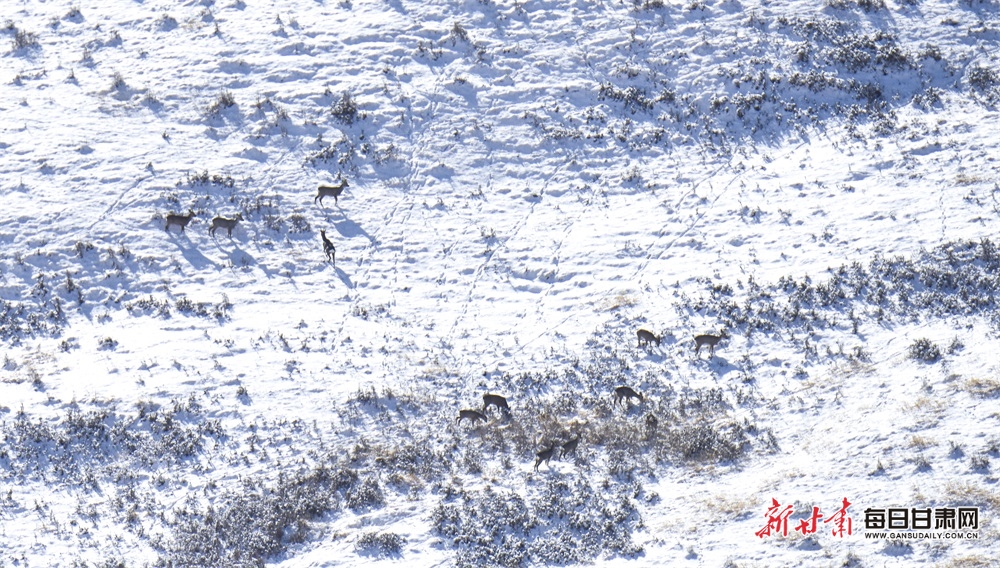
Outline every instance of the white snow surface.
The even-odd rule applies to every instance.
[[[113,0],[94,2],[8,0],[0,33],[0,343],[0,566],[198,566],[179,541],[181,521],[191,510],[223,512],[237,494],[262,495],[288,478],[326,466],[378,481],[384,502],[349,508],[343,488],[327,506],[272,534],[277,547],[259,559],[268,566],[471,565],[470,545],[436,527],[435,509],[493,491],[537,504],[546,486],[589,482],[597,499],[625,499],[635,510],[624,524],[630,546],[561,562],[608,566],[995,566],[1000,554],[997,522],[1000,421],[995,305],[970,306],[961,290],[946,288],[934,305],[965,305],[950,312],[847,297],[789,322],[778,316],[797,283],[823,284],[842,266],[898,258],[920,265],[947,260],[947,250],[996,238],[1000,13],[993,0],[774,1],[246,0]],[[864,508],[980,506],[978,540],[864,538]],[[664,429],[684,424],[752,426],[736,458],[654,453],[651,439],[614,440],[608,432],[642,432],[651,416]],[[198,439],[192,452],[163,460],[103,437],[72,439],[69,417],[96,414],[102,423],[156,438],[181,424]],[[497,543],[523,542],[529,552],[509,565],[546,566],[547,526],[571,542],[583,542],[611,517],[580,529],[550,519],[521,533],[509,526]],[[791,529],[813,505],[831,515],[847,497],[855,534],[836,538],[826,524],[808,538]],[[446,468],[412,472],[396,466],[409,440],[433,440]],[[487,424],[456,423],[457,410],[476,407],[486,391],[507,395],[511,417],[490,410]],[[772,499],[796,507],[787,536],[756,537]],[[535,450],[582,431],[579,454],[534,468]],[[754,327],[721,306],[760,309],[768,297],[778,304],[770,328]],[[656,413],[681,399],[712,396],[721,400],[689,415]],[[360,541],[365,533],[400,535],[400,550],[382,555]],[[694,334],[728,332],[713,356],[694,355]],[[626,383],[645,395],[643,403],[615,407],[611,389]],[[338,199],[315,203],[316,187],[342,178],[350,185]],[[232,234],[208,232],[213,216],[243,215]],[[911,356],[920,338],[941,349],[936,361]],[[196,212],[186,229],[164,228],[166,214]],[[637,347],[639,327],[663,336],[659,346]],[[336,245],[335,264],[322,254],[321,228]],[[818,23],[843,25],[827,35],[808,36]],[[59,439],[78,460],[64,468]],[[258,565],[245,555],[222,565]],[[224,555],[241,547],[215,541]]]

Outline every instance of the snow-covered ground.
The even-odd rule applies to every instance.
[[[0,516],[0,566],[527,566],[593,564],[613,566],[992,566],[1000,556],[996,459],[1000,458],[1000,369],[996,365],[999,201],[1000,6],[993,0],[664,1],[316,0],[39,2],[10,0],[0,32]],[[978,539],[865,538],[865,508],[979,507]],[[829,522],[808,536],[794,530],[815,506],[829,518],[847,498],[854,534],[834,536]],[[459,409],[479,408],[486,392],[506,395],[511,413],[489,409],[487,424],[456,422]],[[773,499],[794,507],[787,536],[758,537]],[[536,452],[580,435],[578,451],[535,468]],[[714,356],[694,353],[694,335],[724,332]],[[348,181],[340,197],[315,203],[316,186]],[[243,217],[231,233],[208,233],[214,216]],[[615,405],[614,387],[632,386],[645,400]],[[336,246],[336,264],[323,254],[320,229]],[[638,346],[640,327],[661,337],[658,345]],[[184,231],[165,216],[195,213]]]

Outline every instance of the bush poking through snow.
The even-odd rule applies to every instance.
[[[112,77],[111,91],[121,91],[127,89],[127,84],[123,77],[121,73],[116,71]]]
[[[382,507],[385,503],[385,496],[381,486],[376,478],[369,477],[359,484],[353,485],[348,491],[346,497],[346,505],[350,508],[355,510],[364,509],[372,509]]]
[[[40,46],[37,34],[23,30],[17,30],[14,35],[13,42],[13,50],[18,51],[32,49],[36,49]]]
[[[229,310],[233,307],[225,295],[220,302],[214,304],[207,302],[195,302],[185,297],[179,298],[175,303],[175,307],[178,312],[185,315],[217,319],[221,320],[229,317]],[[163,309],[169,312],[165,299]]]
[[[915,360],[927,363],[932,363],[941,358],[941,349],[927,338],[918,338],[908,349],[909,356]]]
[[[217,116],[227,109],[236,106],[236,100],[234,95],[230,91],[223,89],[217,96],[213,103],[208,108],[206,113],[210,116]]]
[[[599,86],[598,96],[599,100],[610,99],[624,103],[625,107],[634,113],[638,110],[650,110],[654,107],[654,102],[646,96],[645,90],[634,87],[620,88],[609,82],[604,82]]]
[[[364,118],[363,113],[359,115],[358,107],[350,93],[344,92],[339,100],[331,109],[331,113],[336,120],[348,125],[352,124],[360,118]]]
[[[861,8],[864,12],[869,13],[887,9],[884,0],[827,0],[826,5],[832,8],[842,10],[849,10],[856,7]]]
[[[221,187],[231,188],[235,186],[235,179],[231,175],[215,174],[209,174],[208,169],[201,172],[188,173],[185,179],[176,183],[177,187],[187,186],[188,187],[195,187],[205,185],[213,185]]]
[[[390,532],[366,532],[360,536],[355,545],[356,551],[360,554],[370,555],[380,557],[395,557],[401,554],[403,545],[406,543],[406,538],[398,534]]]
[[[459,22],[455,22],[450,32],[450,37],[455,41],[469,42],[469,36],[468,32]]]
[[[966,74],[966,81],[970,87],[981,95],[985,97],[987,101],[994,102],[1000,99],[1000,74],[989,68],[976,64],[970,66]]]

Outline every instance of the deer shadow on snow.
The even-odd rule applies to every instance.
[[[207,257],[199,250],[197,246],[193,243],[182,233],[177,235],[171,235],[171,240],[173,240],[184,258],[192,267],[199,270],[212,267],[216,269],[221,268],[221,264]]]
[[[355,285],[348,274],[338,266],[334,265],[333,268],[336,274],[344,285],[349,289],[355,288]]]
[[[269,278],[274,272],[266,266],[258,264],[258,261],[234,240],[230,240],[231,248],[227,248],[217,239],[215,239],[215,248],[227,258],[229,267],[236,268],[244,267],[259,266]],[[224,266],[217,263],[212,263],[221,268]]]
[[[361,226],[352,220],[345,217],[334,223],[334,227],[341,236],[345,238],[363,237],[372,243],[374,240]]]
[[[237,245],[234,245],[230,251],[226,251],[220,246],[220,250],[224,251],[229,259],[231,267],[241,267],[260,266],[264,272],[270,274],[271,271],[264,265],[260,265],[254,257]]]

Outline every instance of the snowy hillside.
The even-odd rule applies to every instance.
[[[659,1],[159,0],[88,2],[10,0],[0,36],[0,566],[605,566],[993,566],[999,555],[1000,370],[995,355],[999,321],[1000,5],[994,0]],[[937,509],[978,507],[977,538],[865,537],[865,509]],[[787,535],[760,536],[773,500],[792,508]],[[486,393],[505,395],[511,410],[486,409],[486,422],[458,419],[460,409],[482,410]],[[828,521],[846,499],[854,533],[835,535]],[[317,186],[343,182],[344,193],[317,200]],[[724,337],[714,348],[694,349],[701,334]],[[804,530],[814,506],[823,512],[817,531]],[[327,261],[320,230],[336,247],[336,262]],[[629,386],[643,398],[614,399],[618,386]],[[215,217],[237,220],[230,233]],[[548,462],[535,453],[555,447]]]

